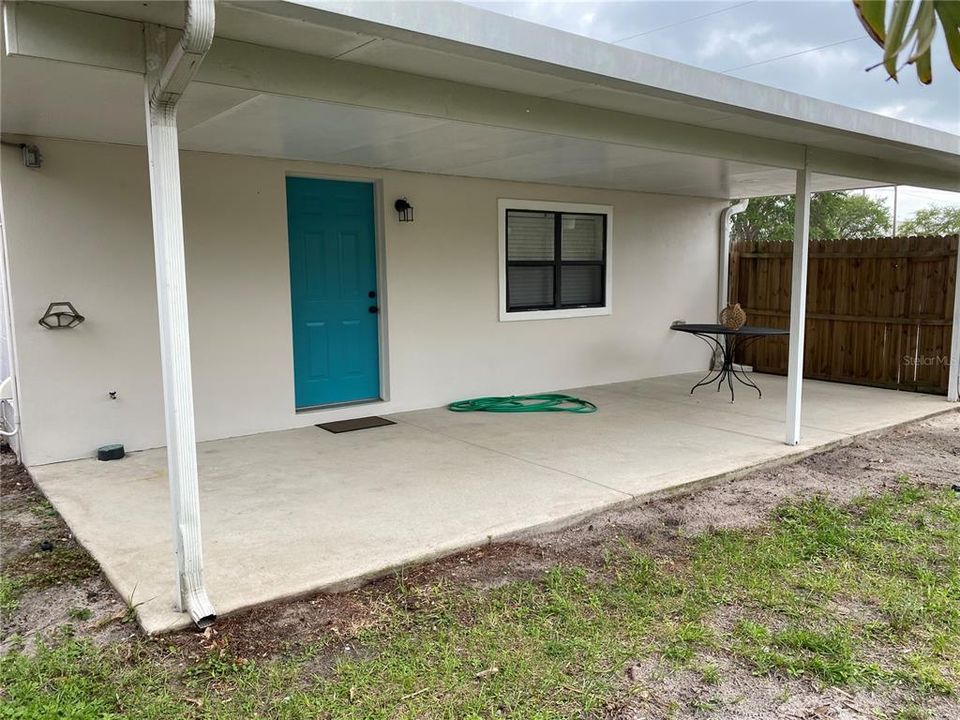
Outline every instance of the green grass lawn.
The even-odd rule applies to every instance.
[[[902,477],[897,491],[842,507],[817,498],[780,507],[765,526],[750,531],[718,532],[684,540],[673,555],[654,558],[627,541],[612,543],[599,567],[557,566],[538,582],[518,582],[483,592],[443,582],[407,587],[399,577],[395,591],[381,595],[371,616],[348,640],[355,652],[331,655],[330,646],[342,647],[344,638],[322,638],[294,656],[267,660],[238,657],[226,643],[198,653],[160,640],[140,639],[99,647],[72,636],[67,625],[61,637],[30,654],[13,650],[0,660],[0,717],[7,718],[424,718],[554,718],[595,717],[645,691],[644,682],[630,682],[624,670],[649,657],[695,674],[707,685],[722,685],[725,672],[710,659],[721,657],[760,675],[808,679],[829,687],[897,689],[917,703],[960,692],[960,502],[952,491],[921,488]]]

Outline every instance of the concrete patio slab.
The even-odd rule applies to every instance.
[[[765,398],[743,387],[732,405],[728,394],[707,388],[688,394],[698,376],[682,375],[571,390],[601,407],[597,414],[456,414],[441,408],[393,415],[397,425],[334,435],[312,427],[202,443],[198,447],[206,570],[211,597],[221,614],[269,601],[315,591],[343,589],[401,566],[538,528],[557,526],[637,497],[795,456],[873,430],[951,409],[941,397],[814,382],[804,383],[804,441],[798,448],[783,445],[785,378],[758,376]],[[149,633],[187,626],[189,619],[173,610],[173,565],[164,449],[132,453],[122,461],[106,463],[88,460],[32,467],[31,474],[122,595],[138,603],[138,618]]]
[[[220,613],[320,588],[344,587],[416,559],[436,556],[569,516],[576,516],[628,499],[630,495],[403,423],[392,426],[335,435],[313,427],[204,443],[198,445],[206,573],[211,594]],[[185,618],[174,611],[171,580],[174,576],[164,449],[132,453],[121,462],[86,460],[30,468],[44,492],[61,512],[80,542],[93,554],[122,595],[142,603],[137,614],[148,633],[184,626]]]

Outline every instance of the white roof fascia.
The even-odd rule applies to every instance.
[[[585,81],[699,104],[731,112],[749,111],[763,116],[804,123],[903,144],[960,155],[960,136],[714,72],[455,2],[347,2],[332,0],[243,1],[237,4],[246,8],[315,22],[322,13],[325,25],[497,62],[532,71],[547,72],[573,80]]]

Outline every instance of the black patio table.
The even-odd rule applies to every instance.
[[[742,369],[738,369],[734,362],[737,351],[745,348],[760,339],[768,337],[789,335],[789,331],[785,329],[745,325],[735,330],[719,324],[674,323],[670,329],[691,334],[706,342],[710,348],[719,350],[724,358],[720,369],[711,369],[704,378],[691,388],[691,395],[699,387],[717,383],[718,392],[726,380],[731,394],[731,402],[735,402],[733,380],[735,377],[741,384],[755,388],[762,399],[762,391],[747,375]],[[720,341],[717,336],[723,336],[724,342]]]

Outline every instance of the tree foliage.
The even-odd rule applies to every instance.
[[[920,82],[928,85],[932,82],[931,46],[936,33],[938,21],[942,28],[951,60],[954,67],[960,70],[960,3],[956,0],[894,0],[888,5],[887,0],[852,0],[858,16],[871,38],[883,49],[883,60],[874,67],[882,65],[893,80],[898,80],[898,71],[908,64],[914,64]]]
[[[810,238],[820,240],[884,236],[891,231],[891,216],[885,201],[862,195],[838,191],[817,193],[812,196],[810,215]],[[732,238],[736,241],[788,241],[793,239],[795,202],[793,196],[774,196],[752,199],[746,210],[734,217]]]
[[[960,233],[960,207],[955,207],[944,205],[931,205],[916,212],[913,217],[903,222],[897,233],[901,235],[931,235],[936,236]]]

